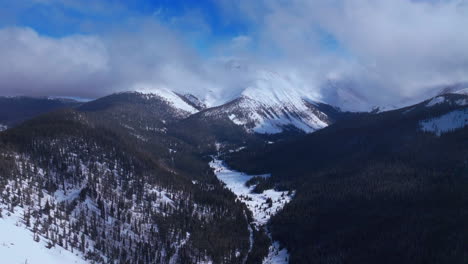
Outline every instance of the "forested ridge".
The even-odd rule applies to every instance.
[[[122,126],[136,126],[130,131],[139,132],[135,115],[140,111],[126,111],[132,123],[125,123],[126,119],[112,119],[107,115],[114,112],[94,112],[66,109],[40,116],[4,132],[0,136],[2,155],[1,189],[2,201],[8,207],[3,211],[24,210],[24,223],[34,232],[35,239],[46,239],[52,247],[57,245],[68,249],[81,251],[89,261],[116,263],[199,263],[207,260],[216,263],[243,263],[249,252],[249,234],[247,228],[250,216],[242,204],[235,202],[235,197],[220,184],[207,164],[210,158],[194,154],[195,150],[181,141],[157,132],[145,134],[148,140],[142,140],[128,133]]]
[[[404,109],[376,114],[363,114],[336,124],[306,136],[271,145],[266,144],[230,154],[227,158],[231,166],[255,173],[271,172],[272,176],[264,185],[276,184],[278,188],[297,189],[296,197],[279,214],[273,217],[270,226],[274,238],[283,243],[291,253],[291,263],[467,263],[466,241],[468,225],[468,127],[439,135],[421,131],[419,121],[467,107],[449,103],[464,97],[460,95],[447,95],[448,103],[427,108],[428,101]]]
[[[449,94],[401,109],[379,113],[345,113],[326,105],[317,104],[314,109],[325,110],[332,125],[310,134],[291,129],[277,135],[260,135],[232,122],[228,116],[206,108],[194,113],[179,109],[161,97],[139,93],[119,93],[81,104],[62,105],[56,109],[30,119],[28,115],[17,115],[18,124],[0,133],[0,216],[21,213],[21,223],[32,232],[35,241],[46,241],[47,247],[60,247],[79,254],[87,260],[96,263],[261,263],[268,254],[272,239],[289,251],[289,263],[466,263],[468,254],[465,245],[468,227],[468,127],[449,130],[423,130],[422,124],[448,114],[466,112],[466,95]],[[225,160],[231,168],[254,175],[271,174],[271,177],[254,177],[245,183],[255,194],[274,189],[293,195],[292,201],[270,219],[267,229],[253,227],[253,213],[217,178],[209,164],[213,157]]]

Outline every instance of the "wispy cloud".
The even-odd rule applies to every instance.
[[[468,81],[468,32],[465,28],[468,23],[468,4],[462,0],[435,1],[385,0],[365,0],[307,1],[303,0],[215,1],[223,25],[244,25],[249,30],[233,30],[218,36],[220,28],[207,18],[202,6],[185,10],[179,14],[168,16],[163,9],[149,9],[142,12],[127,8],[123,2],[112,5],[105,1],[46,0],[21,1],[8,5],[11,12],[20,13],[37,5],[55,10],[52,26],[63,18],[66,34],[54,35],[25,23],[13,14],[0,20],[0,58],[0,94],[60,95],[96,97],[116,91],[132,89],[142,83],[156,87],[162,86],[179,91],[208,96],[215,103],[238,95],[254,76],[247,71],[232,70],[233,60],[252,68],[263,68],[277,72],[296,82],[298,89],[311,94],[333,95],[334,86],[324,85],[331,79],[342,85],[352,87],[358,94],[379,104],[392,103],[403,99],[416,97],[429,91],[433,86]]]
[[[432,86],[466,81],[468,77],[468,32],[465,27],[468,23],[468,2],[461,0],[446,1],[374,0],[342,0],[332,1],[318,0],[314,1],[294,0],[288,1],[275,0],[271,1],[237,1],[235,7],[231,1],[221,1],[232,19],[246,18],[256,25],[256,38],[261,50],[269,50],[273,48],[282,56],[274,58],[269,65],[276,65],[297,70],[306,78],[311,75],[320,78],[331,76],[352,80],[358,84],[355,88],[370,98],[382,101],[415,96],[424,92]],[[330,53],[323,41],[324,32],[332,39],[333,45]],[[264,11],[257,16],[253,15],[260,9]]]

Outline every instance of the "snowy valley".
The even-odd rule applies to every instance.
[[[246,204],[248,208],[253,214],[253,220],[251,228],[264,228],[268,234],[267,226],[266,226],[271,217],[280,211],[294,196],[294,191],[277,191],[273,189],[265,190],[261,193],[255,193],[254,190],[255,185],[248,187],[247,185],[249,181],[256,177],[268,177],[271,175],[250,175],[229,169],[223,161],[215,158],[209,163],[216,175],[226,186],[230,190],[236,195],[238,200]],[[289,263],[289,255],[286,248],[280,248],[280,244],[276,241],[272,241],[272,244],[269,248],[269,252],[263,261],[263,264],[285,264]]]

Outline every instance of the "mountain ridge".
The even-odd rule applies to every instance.
[[[437,213],[443,213],[431,204],[441,204],[446,199],[452,202],[447,215],[453,214],[452,208],[457,209],[453,195],[463,195],[459,192],[465,185],[459,176],[464,166],[460,161],[468,155],[465,149],[467,118],[468,97],[464,93],[446,93],[407,107],[390,111],[371,113],[357,113],[341,112],[331,105],[301,99],[301,107],[328,122],[327,126],[308,134],[284,127],[282,133],[274,135],[255,133],[256,122],[236,124],[230,116],[249,115],[249,111],[259,111],[271,120],[281,114],[302,118],[299,113],[289,107],[269,108],[277,105],[277,100],[268,105],[246,97],[239,98],[227,104],[190,113],[155,94],[129,92],[114,94],[86,103],[41,114],[0,133],[0,214],[22,214],[24,218],[15,220],[47,246],[82,252],[88,261],[105,262],[109,260],[169,263],[260,263],[272,252],[290,252],[290,263],[305,263],[338,255],[354,263],[379,260],[377,253],[368,256],[357,248],[355,257],[340,251],[342,243],[349,244],[350,240],[337,234],[335,230],[346,230],[350,238],[368,231],[357,228],[365,223],[377,235],[379,229],[374,219],[385,221],[387,211],[393,212],[391,222],[416,229],[406,235],[396,226],[389,224],[394,233],[383,232],[386,242],[391,235],[401,237],[396,247],[410,255],[417,251],[404,250],[407,241],[414,243],[413,235],[435,231],[426,219],[418,218],[424,212],[418,209],[412,215],[427,232],[400,215],[409,214],[396,201],[415,204],[428,199],[432,203],[424,205]],[[269,214],[269,201],[265,200],[254,212],[273,216],[267,225],[272,237],[262,229],[255,230],[254,215],[227,190],[209,165],[213,156],[223,159],[232,169],[255,175],[271,173],[271,177],[254,177],[247,182],[249,191],[259,194],[268,189],[282,194],[272,205],[294,192],[294,197],[281,211]],[[369,244],[376,245],[375,251],[385,255],[389,248],[377,243],[371,237],[350,243],[367,249]],[[432,249],[438,260],[446,260],[447,247]],[[416,249],[425,250],[431,247],[430,241],[426,238]],[[372,216],[361,210],[347,210],[349,204],[358,208],[367,208]],[[396,254],[388,254],[389,263],[399,260]],[[450,218],[438,214],[444,226]],[[348,226],[340,221],[348,219],[354,224]],[[447,122],[455,122],[453,126],[446,126]],[[337,217],[328,218],[328,212]],[[443,189],[438,195],[437,186]],[[391,210],[382,210],[391,205]],[[325,229],[326,233],[315,232]]]

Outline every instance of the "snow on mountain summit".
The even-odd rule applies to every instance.
[[[453,93],[464,95],[468,95],[468,87],[460,90],[458,90]]]
[[[140,85],[135,87],[135,91],[140,93],[144,95],[149,99],[155,96],[162,98],[170,104],[175,108],[182,110],[191,114],[198,112],[198,111],[195,107],[188,103],[180,96],[173,91],[166,88],[160,87],[156,88],[149,86],[144,85]]]
[[[267,71],[259,71],[257,78],[253,83],[242,92],[242,96],[252,99],[266,106],[293,105],[298,109],[302,110],[306,110],[307,108],[302,98],[306,96],[298,90],[291,81],[275,73]]]
[[[221,106],[208,110],[204,114],[210,116],[226,116],[235,124],[244,126],[249,131],[264,134],[271,134],[280,133],[287,129],[294,129],[309,133],[327,126],[329,122],[327,115],[319,110],[314,104],[310,103],[306,100],[307,96],[295,87],[294,83],[281,75],[267,71],[257,71],[256,77],[242,92],[238,98]]]
[[[282,132],[286,126],[291,126],[308,133],[322,128],[328,125],[327,122],[316,115],[310,109],[311,105],[307,103],[304,99],[306,95],[296,88],[292,82],[272,72],[264,71],[260,71],[258,78],[247,88],[242,93],[243,105],[253,110],[250,118],[254,120],[255,124],[254,131],[258,133],[272,134]]]
[[[447,85],[442,88],[438,87],[434,88],[434,89],[439,91],[437,95],[451,94],[455,94],[468,95],[468,83],[464,82],[466,83],[457,83],[449,85]]]

